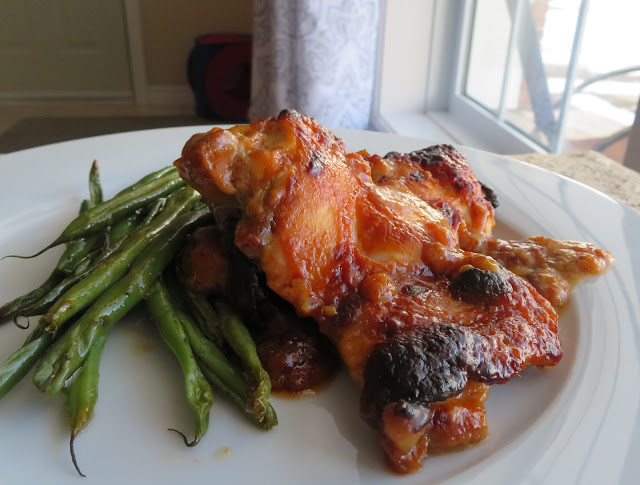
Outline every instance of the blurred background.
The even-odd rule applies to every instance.
[[[194,92],[189,83],[187,64],[199,35],[210,33],[250,34],[252,29],[252,0],[163,0],[0,0],[0,153],[54,141],[121,131],[212,122],[197,114]]]
[[[507,154],[535,152],[570,153],[595,150],[636,170],[640,169],[640,127],[638,119],[640,85],[640,31],[635,27],[640,14],[640,2],[613,0],[329,0],[164,0],[0,0],[0,152],[91,135],[164,126],[242,122],[292,107],[317,118],[330,127],[383,130],[446,142],[459,143]]]
[[[640,51],[632,47],[640,44],[640,31],[636,27],[640,14],[640,2],[614,0],[585,2],[581,0],[535,0],[523,2],[478,2],[474,9],[467,71],[464,89],[468,97],[547,150],[557,152],[571,152],[594,149],[623,162],[629,141],[630,128],[634,124],[640,89]]]

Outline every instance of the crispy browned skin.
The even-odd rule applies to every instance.
[[[283,111],[278,117],[259,120],[249,125],[195,135],[185,146],[177,165],[182,177],[213,204],[240,205],[244,213],[236,232],[235,245],[250,258],[258,261],[266,275],[268,286],[294,306],[300,316],[312,316],[337,347],[354,381],[362,388],[361,415],[379,434],[391,467],[402,473],[417,469],[428,448],[438,452],[476,442],[487,435],[483,403],[487,393],[483,383],[505,382],[529,365],[546,366],[556,364],[562,356],[557,334],[557,316],[551,304],[523,279],[501,266],[491,257],[471,251],[489,237],[495,221],[489,195],[477,181],[462,155],[449,146],[440,146],[405,154],[391,154],[384,158],[346,151],[343,142],[314,120],[293,111]]]
[[[383,158],[378,155],[366,156],[366,160],[370,164],[372,181],[379,186],[389,188],[397,192],[408,192],[438,210],[446,219],[452,230],[457,233],[459,246],[466,250],[475,248],[479,242],[490,236],[494,225],[494,216],[490,207],[491,203],[485,198],[486,192],[490,188],[480,186],[463,156],[450,146],[441,145],[403,155],[396,152],[389,153]]]

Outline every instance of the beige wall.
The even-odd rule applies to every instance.
[[[186,65],[189,53],[194,44],[194,38],[200,34],[228,32],[233,33],[250,33],[252,29],[252,0],[139,0],[147,79],[149,85],[175,86],[186,85]]]
[[[0,99],[22,99],[68,97],[117,97],[128,96],[130,89],[130,77],[123,7],[122,3],[109,0],[93,0],[45,2],[38,0],[1,0],[0,8]]]

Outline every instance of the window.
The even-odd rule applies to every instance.
[[[517,153],[540,151],[556,153],[596,150],[640,170],[640,124],[636,115],[640,90],[640,51],[632,47],[640,44],[640,33],[633,24],[640,16],[640,3],[621,0],[590,2],[586,0],[433,0],[425,3],[417,13],[414,2],[387,2],[383,42],[381,47],[382,65],[379,78],[378,125],[402,133],[440,139],[443,132],[449,141],[476,146],[500,153]],[[422,39],[411,38],[411,24],[419,13],[431,19],[421,31]],[[426,45],[422,53],[400,52],[399,38],[409,45]],[[422,92],[405,83],[399,73],[423,84]],[[426,60],[424,73],[412,66],[421,54]]]

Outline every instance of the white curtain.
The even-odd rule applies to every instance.
[[[328,127],[366,129],[369,124],[373,98],[379,25],[380,0],[254,0],[254,11],[252,76],[250,118],[254,119],[266,116],[274,116],[283,109],[292,108],[317,119]]]

